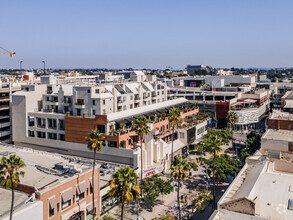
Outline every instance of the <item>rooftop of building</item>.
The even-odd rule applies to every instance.
[[[283,141],[293,142],[293,131],[287,130],[280,130],[272,129],[268,129],[262,137],[262,139],[272,140],[276,140]]]
[[[92,164],[91,160],[80,158],[78,160],[73,157],[68,156],[64,156],[57,154],[34,150],[30,148],[22,147],[17,147],[13,145],[4,144],[0,144],[0,157],[4,156],[8,156],[12,154],[16,154],[18,156],[23,160],[26,165],[22,170],[26,173],[20,180],[22,184],[34,187],[39,190],[41,190],[57,186],[62,183],[65,182],[81,173],[91,170]]]
[[[283,112],[279,110],[273,110],[273,111],[269,118],[271,119],[282,120],[293,120],[293,114],[289,114],[288,112]]]
[[[255,210],[255,216],[257,216],[269,219],[293,219],[293,210],[288,208],[290,207],[289,200],[293,199],[293,174],[288,172],[275,171],[275,161],[266,160],[262,155],[254,158],[250,158],[250,162],[245,164],[243,168],[239,173],[220,200],[219,205],[225,209],[225,203],[233,202],[234,208],[236,203],[240,208],[243,204],[241,199],[247,199],[255,204],[254,208]],[[248,218],[242,218],[245,219],[252,219],[250,214]],[[226,209],[229,210],[229,205]]]
[[[0,193],[1,197],[0,202],[0,219],[9,216],[11,205],[11,190],[9,189],[0,188]],[[39,202],[41,201],[35,200],[31,200],[29,199],[31,195],[22,192],[16,191],[14,193],[14,212],[15,212],[22,209],[27,207],[33,204],[34,203]]]
[[[107,115],[107,119],[109,123],[110,122],[115,121],[120,119],[129,118],[137,115],[141,115],[156,111],[157,110],[162,109],[166,110],[168,108],[182,104],[183,104],[189,101],[188,100],[184,98],[179,98],[171,100],[170,100],[158,103],[140,107],[123,111],[119,112],[111,113]]]

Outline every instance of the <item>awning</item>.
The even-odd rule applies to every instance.
[[[86,190],[86,184],[87,183],[84,182],[80,183],[78,186],[77,184],[76,191],[77,195],[79,195],[85,192]]]
[[[62,193],[61,192],[61,197],[63,202],[66,202],[72,199],[73,195],[71,187],[70,189],[69,189],[66,191]]]
[[[50,198],[48,202],[49,202],[49,205],[50,209],[55,209],[56,205],[56,201],[54,196],[53,198]]]
[[[93,208],[92,201],[90,204],[86,206],[86,210],[89,212],[94,209]],[[95,199],[95,209],[97,206],[97,202]]]

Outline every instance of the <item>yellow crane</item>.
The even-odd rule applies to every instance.
[[[7,50],[2,47],[0,47],[0,49],[4,50],[6,52],[0,52],[0,54],[9,54],[11,57],[15,55],[15,52],[11,52]]]

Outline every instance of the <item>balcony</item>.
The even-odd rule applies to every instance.
[[[85,109],[85,105],[84,104],[80,105],[81,104],[77,104],[74,106],[78,109]]]
[[[9,130],[0,131],[0,137],[3,137],[11,134],[10,128]]]
[[[76,103],[75,102],[75,107],[78,109],[84,109],[85,107],[84,100],[82,99],[78,99]]]
[[[3,122],[5,123],[0,123],[0,128],[9,127],[11,126],[11,123],[9,122]]]
[[[0,110],[9,109],[9,105],[0,105]]]

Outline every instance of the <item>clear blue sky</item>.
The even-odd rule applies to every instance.
[[[164,68],[171,65],[174,69],[183,68],[188,64],[199,64],[210,65],[217,67],[293,67],[293,0],[153,0],[57,0],[41,1],[37,0],[0,1],[0,46],[16,52],[16,56],[12,58],[7,55],[0,55],[0,68],[19,68],[19,60],[23,60],[23,68],[42,68],[42,60],[46,61],[47,68],[129,68]]]

